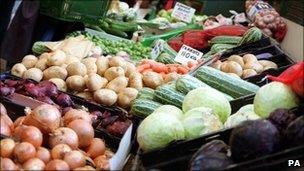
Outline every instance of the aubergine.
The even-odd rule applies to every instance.
[[[276,126],[276,127],[280,132],[283,135],[286,129],[291,122],[297,118],[297,117],[294,113],[287,109],[285,109],[279,108],[270,113],[268,120],[274,125]]]
[[[295,147],[300,145],[304,145],[304,115],[301,116],[297,118],[297,119],[290,123],[285,132],[285,141],[284,141],[288,147]]]

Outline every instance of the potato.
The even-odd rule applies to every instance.
[[[262,72],[263,70],[263,66],[257,61],[253,62],[249,62],[244,65],[244,69],[254,69],[258,74]]]
[[[114,56],[114,57],[109,58],[109,66],[112,67],[120,67],[125,68],[126,62],[123,58],[118,56]]]
[[[68,56],[67,58],[66,56],[65,64],[69,65],[70,64],[74,62],[80,62],[79,58],[72,56]]]
[[[155,72],[146,72],[145,74],[144,72],[143,79],[144,85],[146,86],[154,89],[159,86],[163,84],[163,79],[161,75]]]
[[[165,83],[166,83],[177,80],[181,75],[174,72],[172,73],[166,74],[164,78],[163,78]]]
[[[233,73],[227,73],[230,75],[236,78],[240,78],[237,74]]]
[[[81,76],[85,76],[87,73],[87,69],[85,65],[83,63],[79,62],[72,62],[74,63],[70,63],[67,67],[66,69],[67,71],[69,76],[77,75]]]
[[[96,61],[97,71],[98,74],[102,76],[103,76],[105,71],[109,68],[109,59],[104,57],[98,57]]]
[[[23,77],[25,79],[31,79],[36,81],[39,82],[41,81],[43,77],[43,73],[40,69],[36,68],[30,68],[30,69],[24,72]]]
[[[61,50],[57,50],[53,52],[51,56],[47,59],[47,65],[50,66],[59,66],[65,63],[66,58],[66,54],[62,51]]]
[[[258,74],[257,73],[255,70],[251,69],[246,69],[243,71],[242,78],[247,78]]]
[[[231,61],[233,61],[238,63],[243,69],[244,66],[244,62],[242,57],[238,55],[232,55],[226,60]]]
[[[82,60],[82,63],[86,66],[87,70],[87,74],[93,73],[97,73],[97,67],[96,63],[95,63],[97,59],[92,57],[88,57],[90,58],[86,58]]]
[[[11,70],[11,74],[18,77],[22,77],[25,71],[27,70],[25,66],[21,63],[18,63],[14,65]]]
[[[132,73],[129,77],[129,85],[127,86],[134,88],[138,90],[142,89],[143,87],[142,75],[138,72],[136,72]]]
[[[85,79],[81,76],[78,75],[74,75],[69,77],[66,79],[66,84],[69,89],[77,91],[82,91],[86,88]]]
[[[216,69],[221,70],[221,68],[222,62],[219,60],[216,61],[210,65],[212,67]]]
[[[126,68],[125,73],[126,77],[128,77],[133,73],[137,72],[135,65],[130,62],[126,62],[126,66],[125,64]]]
[[[63,68],[59,66],[52,66],[43,71],[43,74],[44,80],[48,80],[52,78],[59,78],[63,80],[65,80],[68,74],[66,69]]]
[[[39,59],[48,59],[52,54],[53,53],[44,52],[46,53],[42,53],[39,57]]]
[[[38,58],[36,56],[32,55],[26,55],[23,59],[21,63],[28,69],[33,68],[36,64],[38,60]]]
[[[257,60],[256,56],[252,54],[247,54],[243,56],[243,60],[245,64],[248,63],[256,62]]]
[[[66,69],[68,65],[64,63],[65,64],[63,64],[59,66],[63,68]]]
[[[38,60],[35,66],[35,68],[37,68],[43,71],[48,68],[47,62],[47,58],[42,58]]]
[[[267,70],[271,68],[276,69],[278,68],[277,64],[271,61],[265,60],[261,60],[257,61],[263,66],[263,71]]]
[[[124,76],[125,74],[125,73],[122,67],[112,67],[108,69],[107,69],[104,74],[104,77],[109,81],[111,81],[116,78],[120,76]]]
[[[57,88],[61,91],[62,91],[66,92],[67,90],[67,86],[65,81],[59,78],[52,78],[48,80],[52,82],[57,86]]]
[[[131,102],[137,97],[138,92],[139,91],[134,88],[128,88],[130,87],[126,88],[120,91],[118,95],[118,99],[117,102],[120,107],[125,108],[129,108],[131,106]]]
[[[95,101],[101,104],[109,106],[113,105],[117,101],[117,97],[118,98],[116,93],[112,90],[108,89],[101,89],[99,90],[98,90],[94,92],[94,96],[93,96]]]
[[[97,74],[93,73],[92,73],[88,75],[87,75],[83,78],[85,78],[86,85],[90,92],[91,91],[95,91],[99,89],[103,88],[107,85],[108,81],[108,80],[104,78]]]
[[[116,92],[117,93],[123,89],[127,87],[128,83],[128,78],[127,78],[123,76],[120,76],[116,78],[111,81],[107,84],[106,88],[110,89]]]
[[[77,93],[76,96],[83,98],[87,100],[94,100],[93,97],[92,93],[88,91],[84,91],[84,92]]]
[[[236,62],[232,61],[226,61],[228,62],[224,62],[226,63],[222,65],[221,69],[223,72],[230,73],[234,73],[240,77],[241,75],[242,77],[242,70],[243,70],[241,66],[241,65]]]

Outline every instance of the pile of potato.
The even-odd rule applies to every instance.
[[[215,68],[222,71],[239,78],[243,78],[243,79],[259,74],[264,71],[272,68],[276,69],[279,67],[274,62],[266,60],[258,60],[255,55],[251,54],[246,54],[242,57],[238,55],[231,55],[226,61],[222,62],[218,60],[212,64],[211,63],[211,67]]]
[[[69,91],[79,96],[88,100],[94,100],[99,103],[110,106],[116,104],[123,108],[129,108],[132,100],[136,98],[139,89],[143,87],[142,75],[136,71],[135,65],[125,60],[121,56],[108,57],[100,56],[96,58],[94,57],[89,57],[81,59],[75,57],[67,56],[62,50],[57,50],[50,53],[44,53],[37,57],[33,55],[28,55],[23,58],[22,62],[14,65],[11,70],[11,74],[20,77],[27,79],[32,79],[38,82],[42,80],[50,80],[62,91]]]

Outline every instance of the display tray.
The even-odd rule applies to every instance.
[[[227,144],[229,144],[229,138],[233,128],[227,128],[216,132],[204,135],[204,136],[190,140],[174,142],[162,149],[156,150],[149,152],[144,152],[140,151],[139,154],[142,164],[145,169],[159,169],[164,171],[167,170],[187,170],[188,165],[190,160],[193,155],[200,147],[206,143],[216,139],[224,141]],[[240,163],[233,164],[223,170],[247,170],[247,168],[251,170],[255,170],[255,168],[263,169],[269,167],[276,167],[282,166],[282,162],[285,162],[284,168],[285,167],[289,166],[286,164],[288,159],[304,159],[304,145],[302,146],[296,147],[283,150],[273,154],[265,156],[252,160]],[[237,110],[244,105],[253,103],[253,96],[247,97],[235,103],[237,105],[231,107],[235,110]],[[304,111],[304,102],[303,99],[299,107],[292,109],[293,112],[298,116],[303,115]]]
[[[82,106],[86,107],[89,111],[99,111],[103,113],[103,112],[107,111],[111,113],[111,115],[125,117],[131,122],[132,122],[132,118],[129,117],[127,112],[124,110],[115,106],[111,107],[106,106],[92,102],[76,96],[70,93],[63,92],[59,91],[59,92],[68,94],[71,98],[75,105],[74,107],[78,108],[82,108]],[[95,126],[95,131],[96,135],[102,136],[105,140],[111,144],[113,148],[117,148],[118,147],[121,140],[121,137],[119,137],[109,134],[107,130],[103,128],[97,126],[96,128]],[[9,72],[7,72],[0,75],[0,80],[12,79],[13,80],[22,80],[21,78],[14,76],[10,75]],[[4,100],[10,101],[12,103],[16,105],[9,97],[1,97],[1,101]],[[136,128],[135,128],[133,129],[132,130],[132,141],[133,141]],[[31,100],[31,97],[27,99]],[[37,82],[30,80],[35,83]],[[24,106],[22,107],[26,107],[28,106]],[[135,123],[134,126],[136,125]]]

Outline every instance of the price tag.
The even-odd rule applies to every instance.
[[[260,1],[258,2],[254,5],[251,8],[248,13],[248,18],[249,18],[253,21],[255,17],[255,15],[261,11],[266,10],[273,10],[273,7],[268,4],[267,2]]]
[[[178,2],[175,5],[172,13],[171,16],[185,22],[190,23],[194,14],[196,10],[193,8]]]
[[[197,60],[202,58],[203,54],[203,53],[186,45],[183,45],[179,51],[176,57],[175,56],[175,61],[182,64],[187,64],[188,61],[197,61]]]
[[[155,59],[160,55],[164,48],[163,45],[164,41],[162,40],[157,40],[155,43],[155,44],[151,52],[151,58],[154,59]]]

